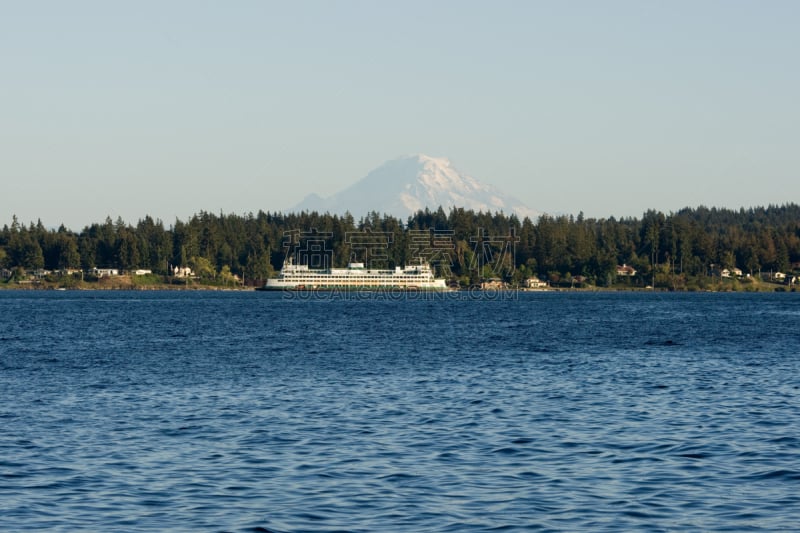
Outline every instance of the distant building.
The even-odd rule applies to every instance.
[[[637,272],[633,267],[624,264],[621,266],[617,265],[616,270],[617,276],[635,276]]]
[[[481,290],[500,290],[507,289],[508,285],[501,279],[497,278],[491,278],[485,280],[481,282]]]
[[[104,277],[119,276],[119,269],[111,268],[93,268],[90,272],[100,278]]]
[[[720,269],[715,267],[716,268],[712,268],[712,275],[717,276],[724,278],[740,278],[744,275],[741,269],[734,267],[729,269],[727,268]]]
[[[152,274],[152,270],[148,269],[138,269],[133,272],[133,274],[138,276],[150,274]]]
[[[525,287],[532,289],[540,289],[548,287],[548,283],[539,279],[538,277],[535,276],[525,279]]]
[[[173,276],[180,278],[193,277],[194,273],[190,267],[181,267],[175,266],[171,268]]]

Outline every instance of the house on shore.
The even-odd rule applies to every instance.
[[[90,272],[99,278],[106,277],[119,276],[119,269],[113,268],[98,268],[94,267]]]
[[[712,275],[718,276],[722,278],[740,278],[744,275],[741,269],[735,267],[730,269],[728,268],[718,269],[716,268],[712,269]]]
[[[539,279],[538,277],[535,276],[525,279],[525,287],[529,289],[543,289],[548,287],[548,283]]]
[[[630,277],[635,276],[637,272],[636,269],[628,265],[624,264],[616,267],[616,272],[617,276],[623,276]]]
[[[800,276],[794,273],[772,272],[761,272],[761,278],[763,281],[775,283],[788,285],[792,285],[800,283]]]
[[[171,268],[172,276],[179,278],[186,278],[193,277],[194,273],[190,267],[183,267],[175,266]]]
[[[481,290],[504,290],[508,288],[508,284],[499,278],[491,278],[481,281]]]
[[[571,286],[573,287],[578,286],[582,286],[588,282],[586,281],[588,281],[586,277],[581,275],[576,275],[572,277],[571,282]]]

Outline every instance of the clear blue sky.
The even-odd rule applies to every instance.
[[[231,213],[288,209],[312,191],[326,197],[354,182],[385,161],[410,152],[449,157],[459,169],[514,195],[538,211],[603,217],[638,216],[651,207],[668,213],[686,206],[742,207],[800,201],[800,1],[610,1],[606,2],[326,1],[133,1],[0,1],[0,224],[9,224],[13,213],[24,223],[40,218],[48,228],[63,223],[75,230],[109,216],[133,223],[148,214],[170,223],[202,210]]]

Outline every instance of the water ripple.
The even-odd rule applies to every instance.
[[[0,530],[238,531],[265,532],[328,531],[551,531],[800,530],[800,440],[794,428],[800,427],[800,361],[793,355],[800,340],[797,325],[786,319],[763,329],[751,318],[753,308],[784,318],[799,303],[795,295],[581,295],[557,294],[525,295],[510,301],[287,301],[264,294],[77,294],[67,299],[38,294],[9,297],[0,292],[0,313],[30,317],[25,326],[13,322],[0,336],[0,480]]]

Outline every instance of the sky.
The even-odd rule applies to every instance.
[[[639,217],[650,208],[666,213],[696,206],[739,208],[800,201],[800,31],[800,1],[578,1],[267,1],[0,1],[0,223],[41,221],[49,228],[63,224],[76,231],[109,217],[133,224],[148,215],[169,225],[201,211],[241,214],[289,210],[311,192],[328,197],[355,182],[386,161],[413,152],[449,158],[457,169],[517,197],[535,211],[603,217]]]

